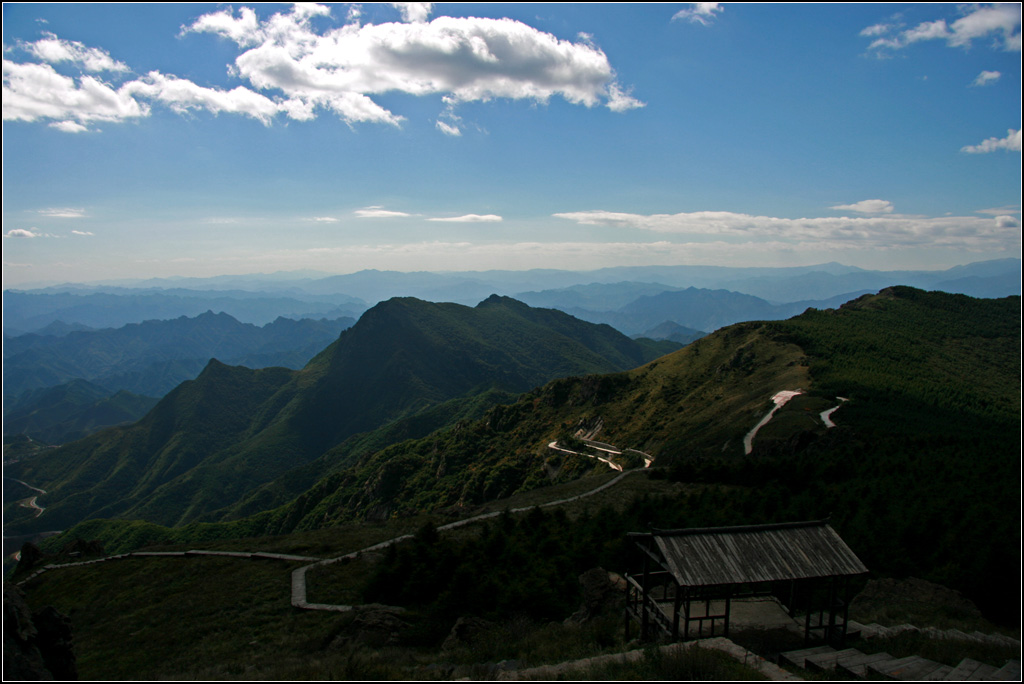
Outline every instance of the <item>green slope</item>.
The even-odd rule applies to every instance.
[[[741,324],[725,328],[675,353],[628,372],[559,379],[524,394],[514,403],[490,408],[481,420],[465,420],[425,437],[388,446],[323,479],[291,503],[235,522],[177,531],[148,528],[149,539],[220,538],[322,528],[350,521],[398,518],[426,511],[466,515],[480,503],[583,475],[596,466],[591,459],[557,454],[546,446],[580,427],[604,424],[597,439],[650,453],[656,460],[651,476],[688,483],[682,494],[637,500],[626,519],[662,527],[744,524],[828,517],[874,573],[889,576],[918,576],[961,590],[1003,623],[1019,603],[1021,298],[986,300],[895,287],[832,310],[808,312],[789,321]],[[743,438],[771,407],[774,392],[798,389],[806,392],[784,406],[756,436],[751,455],[744,455]],[[127,539],[135,523],[92,523],[88,535]],[[838,427],[826,428],[818,413],[839,404],[838,396],[848,399],[832,417]],[[609,544],[628,529],[606,524]]]

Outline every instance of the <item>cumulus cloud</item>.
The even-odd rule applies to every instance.
[[[274,15],[266,21],[253,23],[247,13],[236,16],[229,9],[199,18],[186,31],[216,33],[234,41],[244,50],[233,63],[233,73],[249,82],[257,91],[270,90],[283,92],[292,109],[309,117],[318,109],[330,110],[347,122],[376,122],[397,125],[403,118],[379,106],[370,96],[393,91],[417,95],[444,94],[447,105],[502,98],[547,102],[554,95],[588,107],[603,104],[617,111],[643,105],[620,87],[605,53],[588,42],[568,42],[512,19],[438,17],[428,23],[421,10],[406,10],[412,23],[351,24],[317,33],[305,15],[296,11]]]
[[[392,218],[409,217],[412,215],[404,212],[387,210],[379,206],[372,206],[362,209],[357,210],[353,213],[358,217],[363,218]]]
[[[372,123],[400,126],[405,117],[385,109],[373,97],[395,91],[419,96],[443,95],[448,121],[438,121],[437,129],[448,136],[462,134],[453,110],[458,104],[504,98],[545,103],[555,96],[588,107],[603,105],[618,113],[645,105],[620,85],[606,55],[589,39],[574,43],[510,19],[438,17],[428,22],[432,3],[396,3],[406,21],[360,26],[358,6],[350,9],[347,24],[337,28],[315,28],[311,18],[330,15],[330,6],[304,2],[262,21],[252,8],[226,9],[206,14],[181,29],[181,34],[212,33],[234,42],[241,50],[228,72],[247,83],[230,90],[202,86],[187,79],[155,71],[116,86],[93,75],[102,72],[120,76],[131,70],[103,50],[48,34],[36,43],[20,43],[18,48],[40,62],[19,63],[5,58],[3,65],[3,120],[49,120],[55,129],[71,133],[87,132],[91,123],[124,121],[151,115],[151,105],[158,103],[182,114],[198,111],[239,114],[269,125],[279,115],[298,121],[314,120],[321,112],[331,112],[347,124]],[[68,63],[82,71],[78,77],[57,73],[52,64]]]
[[[4,59],[3,64],[3,120],[34,121],[38,119],[52,119],[62,122],[76,122],[81,125],[96,121],[118,121],[148,115],[148,106],[135,100],[125,86],[118,89],[92,76],[83,76],[76,82],[73,78],[57,73],[50,64],[18,64]]]
[[[1001,72],[997,71],[993,71],[983,70],[970,85],[975,86],[984,86],[997,82],[1001,76]]]
[[[85,231],[71,230],[72,234],[82,236],[94,236],[94,233],[90,231]]]
[[[475,223],[482,223],[500,222],[504,219],[501,216],[492,214],[484,215],[470,214],[453,217],[444,217],[428,218],[427,221],[446,222]]]
[[[1000,150],[1020,152],[1022,149],[1021,130],[1009,129],[1006,138],[1000,138],[992,137],[987,139],[976,145],[972,145],[964,146],[960,151],[974,154],[994,152]]]
[[[685,20],[691,23],[698,23],[702,25],[708,25],[713,20],[715,15],[723,10],[721,3],[701,2],[696,3],[689,3],[691,7],[681,10],[674,15],[671,20]]]
[[[32,238],[39,237],[39,235],[31,230],[23,229],[12,229],[5,233],[3,238]]]
[[[188,80],[166,75],[153,71],[144,78],[125,85],[122,89],[130,95],[162,102],[178,113],[184,113],[196,110],[204,110],[216,114],[223,112],[247,115],[260,121],[265,125],[269,125],[274,117],[280,110],[279,104],[262,95],[240,86],[228,91],[203,87]]]
[[[886,248],[930,246],[968,249],[1009,248],[1020,244],[1020,221],[1010,215],[990,218],[948,216],[939,218],[895,216],[800,218],[794,219],[715,211],[647,215],[595,210],[554,214],[555,217],[571,220],[583,225],[606,226],[660,233],[743,240],[812,241],[830,247]]]
[[[843,211],[852,211],[860,213],[874,214],[885,213],[892,213],[894,209],[893,205],[889,201],[877,199],[870,199],[861,201],[853,204],[832,206],[831,209]]]
[[[867,49],[883,55],[886,51],[903,49],[915,43],[930,40],[944,40],[950,47],[968,47],[977,39],[990,40],[992,45],[1007,51],[1021,51],[1021,7],[1019,2],[986,6],[972,5],[964,6],[965,15],[948,25],[945,19],[923,22],[913,27],[904,29],[894,24],[876,24],[861,31],[860,35],[868,37],[878,36]]]
[[[432,3],[417,3],[408,2],[404,3],[392,3],[401,13],[404,22],[425,22],[429,16],[432,10]]]

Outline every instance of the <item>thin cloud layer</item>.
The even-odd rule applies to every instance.
[[[347,24],[338,28],[314,28],[312,18],[330,16],[331,7],[304,3],[262,21],[250,7],[207,13],[181,29],[182,34],[213,33],[234,42],[241,50],[229,72],[248,83],[230,90],[202,86],[187,79],[155,71],[116,86],[92,74],[105,73],[115,77],[131,70],[105,51],[47,33],[43,39],[17,47],[37,62],[3,61],[3,120],[35,121],[48,119],[57,130],[76,133],[87,131],[91,123],[124,121],[149,116],[156,102],[180,114],[201,111],[249,116],[269,126],[279,115],[299,122],[315,119],[322,111],[334,114],[347,124],[372,123],[400,126],[405,117],[380,105],[372,97],[394,91],[418,96],[441,95],[446,108],[436,128],[450,137],[462,134],[452,110],[462,102],[483,102],[498,98],[546,103],[554,96],[585,107],[603,105],[618,113],[644,105],[619,84],[606,55],[589,40],[573,43],[510,19],[438,17],[428,22],[431,3],[397,3],[405,22],[359,25],[359,11],[350,11]],[[69,65],[82,71],[77,77],[58,73],[53,64]]]
[[[1020,244],[1020,220],[1012,216],[999,216],[992,218],[968,217],[941,217],[935,218],[899,216],[803,218],[794,219],[709,211],[673,214],[659,214],[647,215],[596,210],[553,214],[557,217],[584,225],[607,226],[671,234],[754,240],[798,241],[813,241],[821,246],[876,248],[917,247],[924,246],[958,248],[969,250],[1012,248]]]
[[[360,218],[394,218],[409,217],[413,215],[404,212],[388,210],[378,206],[373,206],[357,210],[353,213]]]
[[[470,214],[454,217],[444,217],[428,218],[427,221],[444,222],[469,223],[489,223],[500,222],[504,219],[500,216],[491,214],[486,215]]]
[[[969,47],[977,39],[986,39],[1001,50],[1012,51],[1021,51],[1021,7],[1019,2],[986,6],[965,6],[969,9],[964,16],[949,24],[943,19],[920,23],[912,28],[904,28],[896,23],[889,24],[883,23],[867,27],[859,35],[876,38],[867,49],[878,54],[884,54],[889,51],[900,50],[922,41],[943,40],[951,47]]]
[[[127,72],[130,68],[125,64],[113,59],[108,52],[100,49],[87,47],[81,42],[63,40],[48,32],[43,39],[21,46],[39,59],[47,63],[54,64],[69,62],[78,66],[85,71],[96,73],[108,71],[113,72]]]
[[[893,205],[889,201],[877,199],[870,199],[861,201],[853,204],[832,206],[830,209],[844,211],[852,211],[860,213],[874,214],[885,213],[892,213],[894,209]]]

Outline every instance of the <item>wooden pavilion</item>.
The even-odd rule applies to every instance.
[[[867,569],[826,520],[776,524],[672,530],[655,530],[649,533],[628,533],[642,557],[642,571],[626,575],[627,593],[626,632],[634,619],[641,624],[641,639],[651,638],[656,630],[676,641],[714,636],[718,626],[722,636],[728,636],[732,600],[741,597],[776,596],[793,618],[802,613],[805,641],[810,641],[818,631],[825,642],[839,644],[845,641],[850,578],[867,573]]]

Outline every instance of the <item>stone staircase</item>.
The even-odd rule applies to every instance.
[[[866,654],[856,649],[837,650],[830,646],[819,646],[786,652],[780,655],[780,664],[818,672],[831,672],[848,678],[917,681],[1021,681],[1021,664],[1019,660],[1011,660],[1001,667],[992,666],[966,657],[954,668],[919,656],[896,658],[887,653]],[[880,628],[884,630],[898,630],[889,634],[912,630],[924,632],[910,625],[902,625],[897,628]],[[981,635],[987,637],[1000,637],[1020,645],[1016,641],[1002,635]],[[851,634],[855,623],[850,622],[848,626]],[[871,627],[881,627],[877,625],[863,626],[868,632]]]

